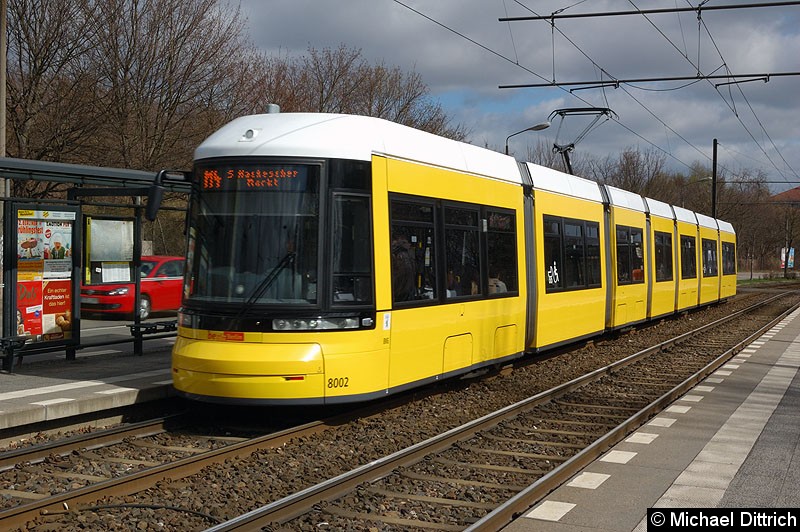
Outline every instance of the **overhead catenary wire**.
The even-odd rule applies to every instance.
[[[580,13],[565,14],[564,11],[579,4],[580,2],[559,10],[550,15],[540,15],[517,17],[507,17],[499,19],[500,22],[556,20],[562,19],[590,18],[628,16],[647,14],[666,14],[686,12],[695,12],[742,9],[755,8],[787,7],[800,5],[800,1],[764,2],[760,3],[717,5],[706,6],[706,0],[697,7],[677,8],[658,8],[654,9]]]
[[[626,88],[622,90],[655,119],[675,135],[696,151],[702,156],[708,158],[708,155],[676,131],[639,100],[632,95]],[[613,77],[568,36],[559,29],[557,31],[571,44],[593,65],[603,74],[608,75],[613,81]],[[636,132],[636,136],[663,153],[690,169],[691,165],[683,161],[672,153],[665,150]],[[513,0],[523,8],[533,13],[537,13],[517,0]],[[628,131],[633,133],[632,129],[622,124],[617,118],[613,120]],[[588,101],[582,98],[575,96],[580,100],[590,105]]]
[[[705,27],[723,64],[714,71],[725,66],[725,61],[709,30],[702,19],[701,14],[702,10],[708,10],[705,5],[706,0],[696,7],[652,10],[644,10],[639,8],[630,0],[632,6],[637,7],[636,11],[607,13],[603,16],[618,16],[622,14],[643,14],[645,18],[697,71],[697,76],[683,76],[652,78],[620,79],[614,78],[585,52],[561,30],[557,30],[603,74],[607,75],[611,80],[591,80],[575,82],[562,82],[516,85],[501,85],[500,88],[557,87],[559,88],[572,87],[571,94],[582,85],[604,88],[613,83],[614,88],[620,88],[621,84],[626,84],[636,88],[632,83],[646,83],[664,81],[690,81],[685,86],[704,80],[716,79],[763,78],[769,79],[770,76],[798,76],[800,72],[757,74],[745,74],[735,75],[730,73],[718,75],[703,75],[698,62],[694,63],[647,15],[655,12],[659,13],[693,11],[698,13],[698,29]],[[723,99],[747,133],[779,174],[785,178],[781,170],[758,141],[736,111],[735,107],[723,97]],[[575,18],[588,16],[588,14],[573,16],[564,15],[562,10],[555,16],[542,16],[523,4],[519,0],[515,0],[520,6],[536,15],[535,17],[518,17],[513,20],[542,20],[548,22],[551,28],[555,28],[554,18]],[[679,135],[662,120],[623,87],[623,91],[666,127],[707,159],[708,155]],[[800,5],[800,2],[778,2],[767,4],[757,4],[722,6],[715,6],[715,9],[734,9],[750,7],[765,7],[791,5]],[[739,90],[765,134],[784,163],[793,173],[797,175],[777,148],[739,86]],[[679,90],[683,86],[660,90]],[[717,93],[721,94],[716,86]],[[657,89],[647,89],[653,91]]]
[[[411,11],[448,31],[453,33],[486,51],[524,70],[545,82],[542,86],[554,86],[552,82],[544,76],[520,63],[518,57],[511,59],[461,32],[454,29],[399,0],[392,0],[397,4]],[[706,153],[676,131],[664,120],[658,116],[642,102],[636,98],[627,90],[623,88],[623,91],[667,129],[700,154],[704,158],[711,159]],[[654,148],[688,168],[692,166],[656,143],[646,138],[619,120],[614,120],[624,129]],[[612,80],[612,76],[595,61],[591,58],[560,29],[554,28],[564,37],[597,68]],[[746,7],[768,7],[766,3],[745,5],[728,6],[729,9],[738,9]],[[594,106],[589,101],[576,95],[562,87],[557,87],[566,92],[570,92],[572,96],[589,106]],[[769,6],[800,5],[800,1],[796,2],[772,2]],[[553,17],[542,17],[526,6],[515,0],[517,4],[537,15],[541,20],[548,20]],[[686,11],[699,11],[696,9],[682,9]],[[572,7],[584,2],[579,2],[567,7]],[[678,8],[666,10],[673,13]],[[680,53],[691,63],[686,54]],[[508,17],[500,20],[516,20]],[[639,10],[629,14],[640,14]],[[696,78],[691,80],[693,84],[697,82]],[[773,164],[780,174],[781,173],[777,166]],[[573,17],[560,17],[556,18],[573,18]],[[730,80],[730,76],[723,76]],[[707,10],[704,6],[701,10]],[[784,75],[782,72],[777,75]],[[516,55],[516,45],[514,47]]]
[[[497,57],[522,69],[540,79],[548,81],[546,77],[512,59],[469,37],[463,33],[442,23],[420,11],[399,0],[391,0],[395,3],[407,9],[446,30],[462,38]],[[691,169],[691,165],[683,161],[673,154],[666,151],[654,142],[646,138],[642,135],[623,123],[617,120],[616,122],[624,129],[652,147],[668,156],[687,168]],[[587,100],[578,96],[573,95],[575,98],[589,106],[595,106]],[[561,89],[568,93],[567,89]]]

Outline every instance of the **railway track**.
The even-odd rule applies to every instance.
[[[640,352],[594,372],[311,487],[208,529],[214,532],[238,530],[255,530],[275,525],[294,530],[314,530],[324,525],[332,529],[475,530],[498,530],[573,475],[694,386],[797,307],[793,305],[774,316],[758,315],[759,310],[775,303],[778,297]],[[755,332],[742,337],[743,320],[764,322]],[[713,330],[714,337],[703,336]]]
[[[44,529],[68,528],[80,512],[98,512],[103,506],[116,509],[151,506],[193,518],[194,522],[174,529],[203,529],[217,523],[218,530],[251,529],[280,521],[295,529],[311,528],[322,522],[359,528],[368,516],[387,527],[460,530],[486,519],[545,479],[558,479],[571,474],[564,469],[591,459],[588,449],[612,445],[613,434],[627,432],[641,421],[646,405],[653,402],[653,394],[642,393],[643,389],[658,389],[656,403],[664,405],[677,393],[674,382],[696,382],[704,374],[696,355],[677,356],[676,341],[687,349],[710,352],[702,356],[718,359],[721,347],[694,345],[694,336],[688,334],[652,349],[646,364],[637,361],[648,355],[642,352],[559,387],[392,454],[386,458],[378,458],[361,467],[287,496],[286,486],[266,495],[272,503],[225,523],[224,518],[242,512],[228,506],[205,512],[200,503],[178,505],[154,504],[138,494],[165,482],[167,490],[189,485],[199,490],[206,480],[176,482],[182,478],[203,479],[203,471],[250,455],[263,457],[265,449],[280,449],[355,419],[371,424],[367,417],[393,405],[385,402],[344,416],[254,438],[240,438],[205,434],[195,439],[166,429],[180,423],[172,418],[27,449],[0,453],[0,482],[10,474],[42,478],[30,494],[0,492],[0,521],[6,529],[23,528],[33,521],[44,522]],[[777,313],[778,297],[766,304],[773,309],[754,319],[752,307],[738,316],[752,330],[754,321],[769,322]],[[743,334],[732,332],[727,351],[736,350]],[[649,368],[647,372],[629,373],[636,367]],[[234,491],[249,489],[245,483]],[[723,327],[719,321],[712,328]]]
[[[180,479],[196,473],[207,466],[248,455],[263,449],[281,445],[290,439],[326,430],[331,425],[318,421],[252,438],[220,435],[201,435],[181,434],[180,426],[183,422],[179,416],[171,416],[100,431],[46,444],[0,453],[0,479],[10,471],[17,477],[32,477],[40,480],[32,482],[27,481],[25,490],[9,488],[0,489],[0,523],[9,529],[22,526],[40,516],[64,511],[82,504],[89,504],[103,497],[128,495],[148,488],[161,481]]]

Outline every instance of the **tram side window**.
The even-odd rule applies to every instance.
[[[546,288],[548,292],[560,289],[564,287],[560,272],[563,264],[561,230],[561,222],[559,218],[545,216],[543,225],[544,227],[544,267],[546,278]]]
[[[599,228],[599,224],[595,222],[589,222],[585,222],[586,233],[586,255],[587,283],[588,287],[600,287],[602,283],[601,274],[600,243]]]
[[[717,243],[715,240],[707,239],[702,239],[702,251],[703,249],[702,258],[703,276],[706,277],[718,276]]]
[[[516,226],[515,215],[511,213],[492,211],[486,211],[488,230],[487,234],[488,262],[488,294],[499,294],[518,291],[516,241]]]
[[[735,244],[727,242],[722,242],[722,261],[723,275],[731,275],[736,274],[736,263]]]
[[[673,270],[672,237],[670,233],[655,231],[655,252],[656,282],[673,281]]]
[[[616,225],[617,245],[617,260],[618,282],[621,285],[627,284],[644,283],[644,264],[643,241],[643,232],[641,228]]]
[[[545,256],[544,273],[546,281],[546,291],[551,292],[563,289],[571,290],[597,287],[601,286],[599,224],[580,220],[563,219],[558,217],[544,216],[544,232]]]
[[[683,235],[680,236],[681,252],[681,279],[693,279],[697,277],[696,258],[696,241],[695,237]]]
[[[368,196],[335,194],[333,204],[333,239],[332,243],[333,257],[333,265],[332,300],[334,304],[367,304],[373,301],[372,273],[372,250],[370,229],[370,202]]]
[[[431,203],[391,200],[391,254],[392,295],[394,303],[400,302],[436,299],[438,297],[436,280],[435,255],[434,205]]]
[[[479,235],[479,213],[477,209],[445,207],[444,212],[445,234],[445,248],[447,279],[446,297],[450,298],[462,296],[475,296],[481,294],[481,281]]]
[[[566,219],[563,224],[564,236],[565,265],[564,272],[564,283],[566,288],[575,288],[586,286],[585,270],[585,256],[583,226],[581,222],[566,221]]]

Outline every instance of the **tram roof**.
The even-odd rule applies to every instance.
[[[264,156],[337,158],[370,161],[373,155],[381,155],[470,173],[515,183],[522,183],[516,159],[497,152],[418,130],[382,119],[355,115],[312,113],[272,113],[240,117],[227,124],[206,139],[195,151],[195,159],[231,156]]]
[[[645,201],[648,207],[650,214],[653,215],[668,219],[673,220],[675,219],[675,215],[670,204],[657,200],[647,197]]]
[[[728,222],[721,220],[717,219],[718,226],[720,231],[729,233],[734,234],[736,233],[734,228],[732,224]]]
[[[675,218],[677,221],[689,223],[696,225],[697,223],[697,219],[694,212],[690,210],[677,206],[673,206],[673,210],[675,214]]]
[[[535,189],[548,191],[588,200],[599,202],[603,202],[603,197],[597,182],[561,172],[531,163],[525,163],[528,168]]]
[[[611,205],[619,207],[622,207],[639,212],[647,212],[646,205],[642,196],[641,195],[608,185],[604,185],[608,193]]]
[[[698,213],[696,215],[698,221],[698,225],[702,227],[710,228],[715,230],[719,229],[716,219],[709,216]]]

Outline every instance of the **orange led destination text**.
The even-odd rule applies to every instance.
[[[277,169],[258,169],[254,170],[236,169],[231,169],[227,170],[224,177],[220,176],[219,170],[204,170],[202,180],[202,187],[205,189],[216,189],[227,188],[227,180],[236,180],[235,187],[255,188],[278,187],[281,179],[293,178],[298,175],[298,171],[281,168]]]

